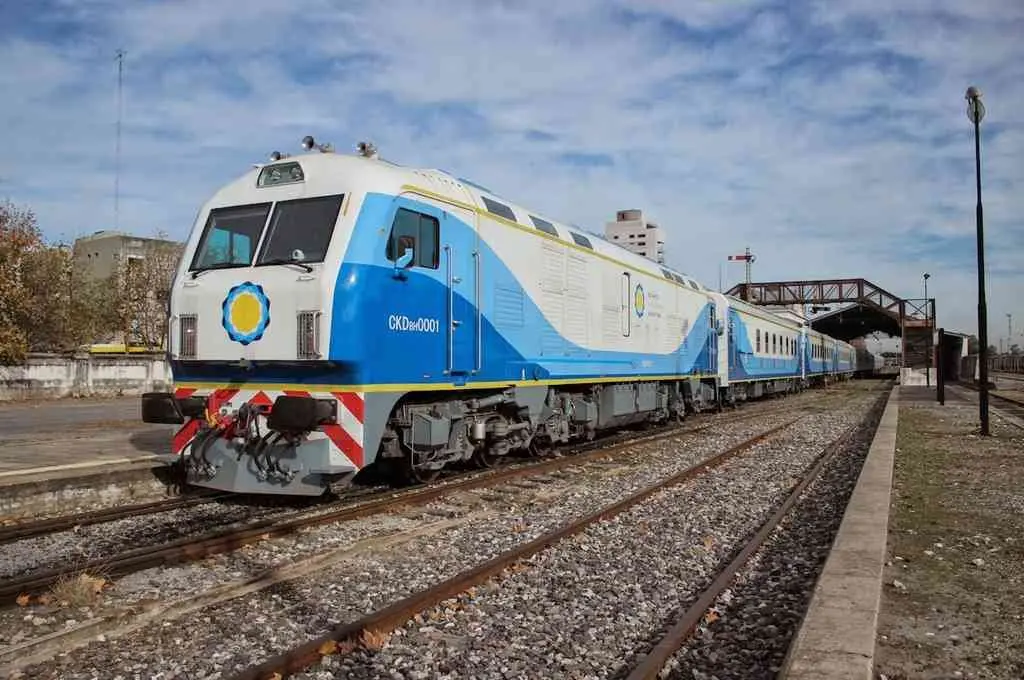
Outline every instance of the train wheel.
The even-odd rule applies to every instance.
[[[483,447],[473,452],[472,461],[477,468],[484,469],[494,468],[499,462],[501,457],[492,453],[489,447]]]
[[[435,480],[440,474],[442,468],[429,468],[424,466],[421,461],[417,461],[418,456],[403,443],[400,445],[403,455],[401,458],[396,460],[399,468],[399,476],[402,477],[407,484],[426,484]]]
[[[427,484],[434,481],[440,475],[441,469],[432,469],[414,465],[410,456],[403,458],[403,474],[408,484]]]
[[[530,443],[529,450],[531,456],[539,458],[545,457],[551,455],[554,448],[550,439],[545,436],[534,436]]]

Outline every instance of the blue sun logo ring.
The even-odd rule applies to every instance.
[[[635,289],[634,296],[634,307],[638,317],[643,317],[645,310],[645,294],[642,285],[638,284]]]
[[[247,281],[234,287],[229,291],[222,304],[222,324],[231,339],[243,345],[247,345],[262,338],[270,322],[270,301],[260,285]]]

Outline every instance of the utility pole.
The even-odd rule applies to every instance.
[[[1008,321],[1008,331],[1007,350],[1008,354],[1013,344],[1012,339],[1012,313],[1008,313],[1006,314]]]
[[[119,186],[121,143],[122,105],[123,75],[123,60],[126,53],[123,49],[118,49],[115,56],[118,66],[117,107],[116,134],[115,159],[114,214],[115,220],[115,230],[119,230]]]

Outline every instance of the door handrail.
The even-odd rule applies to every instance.
[[[453,350],[455,323],[454,316],[454,290],[452,262],[453,258],[453,250],[450,245],[445,244],[444,249],[446,256],[446,272],[448,293],[447,304],[447,330],[446,367],[445,374],[450,375],[453,370]]]

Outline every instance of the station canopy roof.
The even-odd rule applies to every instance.
[[[847,341],[880,332],[890,336],[902,336],[905,328],[930,328],[925,300],[901,298],[864,279],[830,279],[830,280],[747,283],[737,284],[726,293],[759,305],[810,305],[811,312],[826,312],[810,318],[811,327],[838,339]]]

